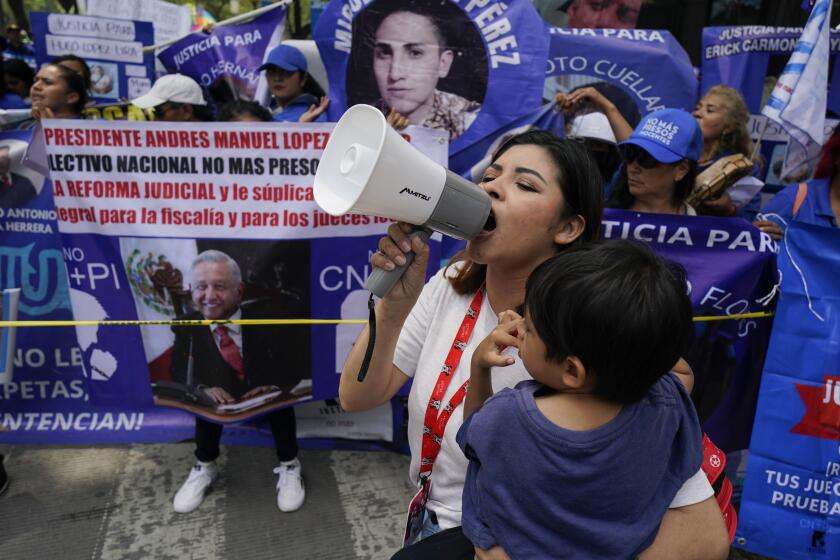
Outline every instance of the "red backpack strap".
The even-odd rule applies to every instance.
[[[795,217],[797,216],[807,196],[808,192],[808,184],[805,182],[801,182],[798,186],[792,209],[793,211],[792,215]]]
[[[737,526],[737,515],[731,501],[733,494],[733,487],[731,481],[725,476],[726,454],[712,442],[708,435],[704,433],[703,440],[703,462],[701,467],[713,488],[719,506],[723,515],[731,543],[734,537]]]

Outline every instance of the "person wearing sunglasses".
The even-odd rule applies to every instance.
[[[696,211],[685,201],[691,190],[696,177],[697,165],[703,146],[703,136],[699,125],[690,113],[680,109],[664,109],[647,114],[639,123],[627,139],[618,145],[623,162],[607,202],[608,207],[628,209],[636,211],[671,214],[696,215]]]

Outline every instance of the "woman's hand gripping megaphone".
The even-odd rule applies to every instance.
[[[428,230],[403,222],[398,222],[390,225],[386,236],[379,240],[379,250],[370,257],[373,270],[365,287],[376,294],[386,283],[390,284],[382,297],[387,295],[389,307],[399,314],[407,315],[416,301],[425,283],[425,275],[429,259]]]

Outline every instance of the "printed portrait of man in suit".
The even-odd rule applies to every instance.
[[[10,146],[5,144],[0,144],[0,208],[21,207],[36,197],[37,192],[32,182],[25,176],[12,172],[12,158],[10,152]]]
[[[190,345],[194,362],[194,382],[218,404],[227,404],[278,389],[289,391],[310,375],[309,339],[304,330],[277,325],[231,325],[191,326],[174,326],[175,342],[173,347],[171,371],[173,380],[185,383]],[[192,300],[197,309],[180,318],[222,320],[278,318],[282,314],[275,306],[262,302],[249,305],[242,305],[245,290],[239,265],[226,253],[210,249],[199,254],[193,262],[188,275]]]

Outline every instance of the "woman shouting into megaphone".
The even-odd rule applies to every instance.
[[[484,230],[427,283],[423,283],[430,253],[425,243],[409,236],[409,224],[392,224],[371,261],[372,266],[389,270],[405,263],[406,252],[415,251],[416,257],[398,283],[376,304],[377,335],[365,382],[359,383],[357,378],[368,341],[368,328],[363,330],[344,364],[339,389],[341,404],[348,411],[366,410],[387,402],[410,380],[408,440],[411,450],[410,476],[420,490],[413,503],[406,543],[425,538],[397,553],[398,558],[430,558],[426,545],[442,538],[455,557],[473,558],[473,547],[457,529],[461,521],[461,499],[468,463],[454,438],[463,421],[463,402],[472,354],[480,342],[497,326],[500,312],[522,306],[527,278],[540,263],[569,247],[599,238],[602,207],[601,177],[581,144],[534,129],[511,138],[496,151],[479,184],[491,198],[491,215]],[[700,470],[679,492],[645,558],[714,558],[715,543],[728,548],[728,539],[711,488]],[[511,352],[512,365],[492,369],[493,392],[529,378],[521,360]],[[496,550],[475,552],[503,555],[506,551]]]

